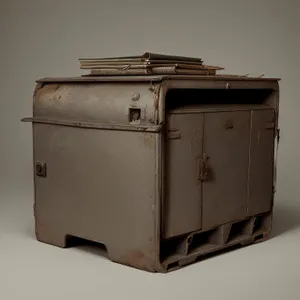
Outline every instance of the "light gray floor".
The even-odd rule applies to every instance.
[[[299,98],[300,42],[299,38],[300,20],[299,16],[300,2],[296,0],[226,0],[147,1],[139,0],[118,1],[74,0],[1,0],[0,5],[0,229],[0,300],[32,299],[129,299],[245,299],[300,300],[300,204],[299,193],[300,179]],[[61,249],[35,241],[33,222],[32,147],[31,126],[20,122],[20,118],[32,115],[32,96],[35,80],[42,77],[81,75],[77,58],[91,56],[113,56],[141,54],[146,51],[179,55],[202,57],[206,63],[220,65],[226,68],[225,73],[260,75],[283,78],[280,84],[280,116],[281,138],[279,152],[278,176],[273,237],[269,241],[219,255],[166,275],[146,273],[110,262],[101,248],[93,246]]]
[[[280,299],[299,299],[300,293],[299,279],[300,275],[299,265],[300,242],[300,207],[290,203],[276,205],[274,227],[274,237],[266,242],[227,252],[167,274],[153,274],[123,266],[109,261],[104,250],[100,247],[90,245],[66,249],[62,249],[35,241],[33,229],[33,219],[30,205],[31,199],[19,199],[10,198],[10,203],[0,212],[0,276],[1,282],[0,299],[81,299],[89,297],[93,298],[98,297],[108,299],[201,299]]]

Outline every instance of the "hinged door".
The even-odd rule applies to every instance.
[[[205,113],[203,154],[207,156],[207,164],[209,172],[207,179],[203,183],[203,208],[202,227],[205,228],[211,227],[237,220],[242,219],[246,216],[247,208],[248,186],[249,143],[250,141],[250,111],[234,111],[232,112],[217,112]]]
[[[273,194],[273,180],[275,117],[273,109],[265,110],[230,111],[222,112],[188,113],[169,114],[167,127],[166,176],[166,191],[164,217],[164,234],[166,238],[239,220],[271,210]]]
[[[165,209],[165,222],[164,235],[166,238],[201,229],[201,189],[200,168],[202,153],[203,125],[203,114],[168,114],[166,150],[166,186]]]
[[[265,212],[271,209],[273,194],[274,145],[275,137],[275,114],[274,110],[261,110],[259,111],[252,111],[252,121],[250,143],[251,143],[250,152],[249,184],[248,216],[250,216],[264,212]]]

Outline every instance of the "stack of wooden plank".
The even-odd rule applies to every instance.
[[[216,66],[212,66],[204,65],[202,59],[189,57],[165,55],[147,52],[139,56],[116,57],[110,58],[80,58],[79,60],[81,69],[88,70],[90,71],[89,76],[94,75],[94,76],[117,75],[155,75],[159,74],[174,75],[178,74],[195,75],[216,75],[217,70],[223,70],[224,68]]]

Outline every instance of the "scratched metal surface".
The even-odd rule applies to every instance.
[[[155,125],[156,110],[155,105],[157,101],[157,91],[160,85],[148,83],[138,83],[134,84],[118,83],[86,84],[50,83],[45,85],[38,84],[35,92],[35,96],[33,116],[38,118],[55,119],[105,123],[110,124],[128,125],[130,107],[143,109],[143,117],[138,125]]]

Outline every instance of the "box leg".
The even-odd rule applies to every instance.
[[[62,248],[66,248],[68,245],[67,246],[68,235],[64,233],[55,230],[54,231],[52,226],[51,229],[50,229],[36,220],[35,227],[35,231],[36,239],[41,242],[57,246]]]

